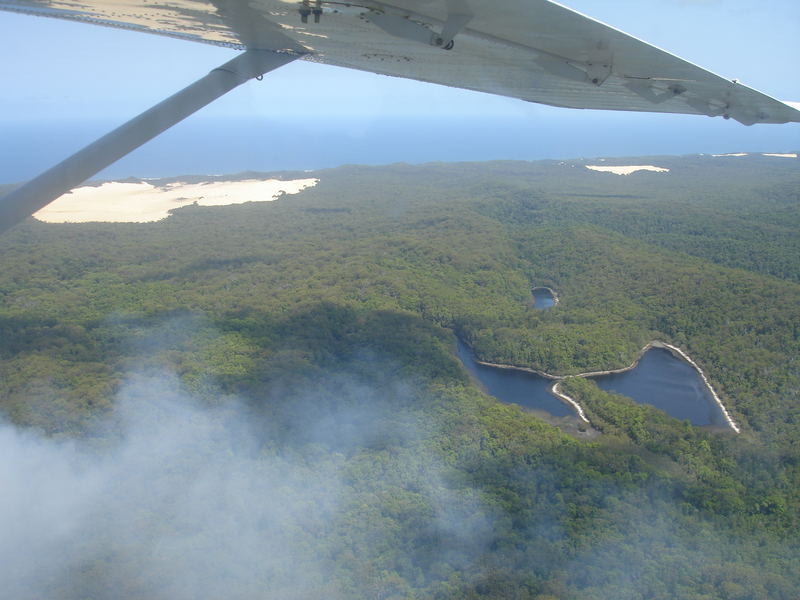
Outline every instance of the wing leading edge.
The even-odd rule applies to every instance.
[[[173,0],[168,3],[150,3],[137,0],[0,0],[0,9],[89,22],[232,47],[302,53],[306,60],[507,96],[538,103],[573,108],[696,114],[732,118],[744,124],[800,122],[800,110],[744,85],[719,76],[660,49],[549,0],[393,0],[386,2],[359,0],[353,3],[306,0]]]

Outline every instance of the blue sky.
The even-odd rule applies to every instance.
[[[690,135],[697,140],[696,148],[686,143],[686,151],[788,150],[800,148],[800,125],[743,127],[737,123],[700,117],[561,110],[504,98],[298,61],[268,75],[262,82],[250,82],[195,115],[184,128],[212,119],[237,118],[287,119],[314,113],[315,126],[334,130],[341,121],[352,136],[353,122],[360,123],[358,135],[368,136],[373,125],[394,119],[405,120],[418,118],[429,122],[454,117],[518,119],[521,127],[533,127],[535,123],[562,123],[564,134],[578,136],[586,127],[635,129],[655,141],[649,146],[637,141],[630,147],[639,153],[652,147],[652,154],[670,150],[656,141],[662,135]],[[119,123],[152,105],[234,55],[234,51],[167,38],[56,20],[0,12],[0,40],[5,58],[0,64],[0,77],[5,91],[0,97],[0,128],[3,122],[93,120]],[[567,0],[564,4],[729,78],[733,78],[780,99],[800,101],[797,61],[800,56],[800,2],[793,0]],[[588,153],[603,154],[603,146],[595,144]],[[564,156],[557,145],[553,144],[553,158]],[[520,158],[500,152],[490,158]],[[620,153],[618,139],[609,152]],[[538,140],[547,147],[549,138]],[[2,152],[10,150],[0,141]]]

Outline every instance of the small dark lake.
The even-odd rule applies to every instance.
[[[692,367],[663,349],[653,348],[644,355],[635,369],[618,374],[593,377],[600,388],[627,396],[638,402],[655,406],[675,418],[689,421],[695,425],[710,425],[728,427],[721,410],[711,396],[699,375]],[[489,394],[504,402],[517,404],[526,408],[543,411],[558,417],[574,414],[573,409],[549,393],[554,381],[532,373],[486,366],[477,363],[470,349],[458,339],[458,355],[465,367],[483,386]]]
[[[555,305],[555,300],[551,291],[545,288],[535,288],[532,290],[533,302],[533,307],[539,310],[550,308]]]

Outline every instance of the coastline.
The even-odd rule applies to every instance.
[[[668,350],[675,356],[693,367],[700,376],[710,394],[721,411],[729,427],[736,433],[741,433],[741,430],[733,419],[714,389],[705,373],[689,355],[679,347],[657,340],[653,340],[644,346],[639,352],[631,365],[618,369],[595,371],[563,376],[548,373],[527,367],[499,364],[482,361],[474,357],[476,363],[486,366],[503,369],[516,370],[535,374],[548,379],[554,380],[554,384],[550,390],[551,394],[571,405],[583,421],[590,423],[586,417],[583,409],[577,401],[560,391],[558,386],[561,381],[570,377],[579,377],[588,378],[606,375],[623,373],[634,369],[646,352],[653,348],[660,348]]]

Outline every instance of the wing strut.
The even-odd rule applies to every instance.
[[[55,166],[0,199],[0,233],[12,227],[101,170],[242,83],[264,74],[298,58],[298,53],[261,50],[248,50],[241,55],[213,70],[202,78],[87,146]]]

